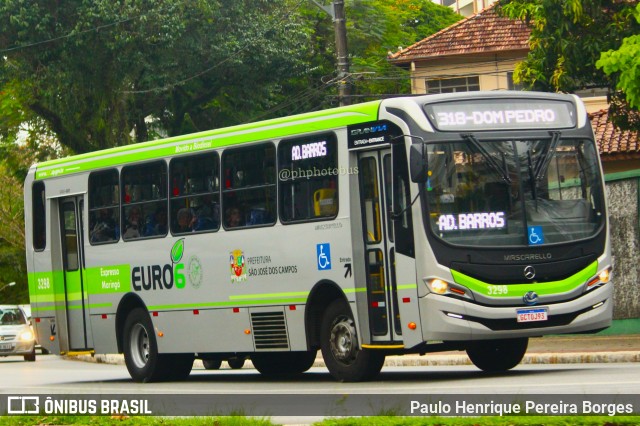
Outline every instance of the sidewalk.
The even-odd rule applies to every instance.
[[[530,339],[528,349],[521,364],[562,364],[585,363],[609,363],[640,362],[640,334],[628,335],[587,335],[549,336]],[[384,366],[435,366],[458,365],[472,365],[464,351],[451,351],[423,355],[387,356]],[[124,364],[123,355],[81,355],[76,357],[68,357],[84,361],[113,364]],[[319,351],[314,367],[326,367]],[[203,369],[201,361],[195,360],[194,369]],[[251,362],[247,361],[244,368],[252,368]]]

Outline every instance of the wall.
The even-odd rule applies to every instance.
[[[412,64],[412,94],[422,94],[426,93],[425,79],[479,76],[480,90],[486,91],[495,90],[504,90],[508,89],[507,72],[513,71],[517,62],[523,59],[524,54],[519,52],[505,52],[499,55],[478,55],[458,57],[438,57],[431,61],[424,61]]]
[[[640,263],[638,257],[640,244],[639,237],[639,189],[640,169],[633,172],[606,174],[606,189],[614,266],[613,280],[614,290],[614,319],[640,318],[640,293],[638,289]]]

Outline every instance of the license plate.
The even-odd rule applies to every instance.
[[[532,308],[530,309],[517,309],[517,322],[527,322],[548,321],[548,308]]]
[[[11,350],[13,349],[13,345],[9,343],[3,343],[5,344],[0,344],[0,350]]]

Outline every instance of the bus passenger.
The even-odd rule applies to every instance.
[[[149,215],[146,222],[144,229],[143,236],[167,235],[167,213],[165,207],[158,207],[153,215]]]
[[[242,216],[239,208],[235,207],[231,207],[226,210],[225,216],[225,224],[227,228],[231,228],[235,227],[242,226]]]
[[[119,238],[118,233],[118,226],[112,216],[113,210],[112,208],[98,210],[98,218],[90,233],[90,239],[92,243],[114,241]]]
[[[178,211],[177,216],[177,225],[174,233],[183,233],[192,231],[192,227],[193,214],[190,208],[183,208]]]
[[[139,207],[135,206],[129,210],[126,230],[122,237],[125,239],[134,239],[140,237],[140,217],[141,215]]]

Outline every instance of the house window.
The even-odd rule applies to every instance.
[[[523,85],[521,84],[516,84],[513,79],[514,73],[515,72],[507,72],[507,76],[508,88],[510,90],[518,90],[520,91],[525,90]]]
[[[459,92],[479,91],[480,89],[478,76],[473,76],[469,77],[461,77],[445,79],[426,79],[426,90],[428,94],[450,93]]]

